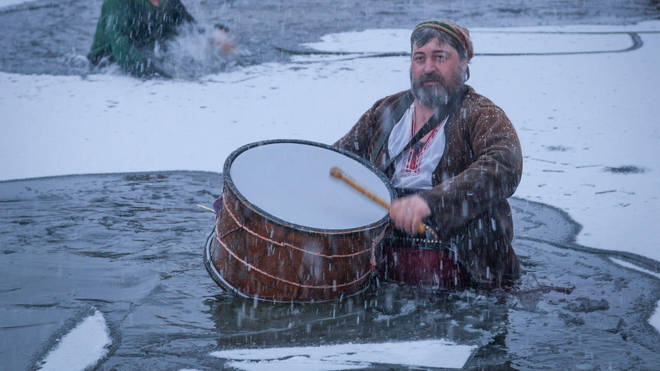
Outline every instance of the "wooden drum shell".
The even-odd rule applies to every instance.
[[[207,242],[206,263],[210,274],[220,286],[241,296],[276,302],[310,302],[325,301],[356,294],[367,288],[375,268],[375,262],[380,251],[380,244],[388,223],[387,218],[366,226],[348,230],[320,230],[288,223],[273,216],[253,205],[236,190],[231,178],[225,175],[222,206],[214,231]],[[230,157],[225,167],[226,175],[230,166]],[[349,154],[354,159],[363,160]]]

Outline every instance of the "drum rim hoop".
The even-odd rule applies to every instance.
[[[300,231],[309,233],[330,234],[338,234],[357,233],[362,232],[380,227],[387,223],[389,217],[388,213],[382,218],[372,223],[367,225],[344,229],[328,229],[305,226],[293,223],[280,218],[266,211],[249,201],[238,189],[231,178],[230,169],[235,159],[242,153],[252,148],[265,145],[286,143],[291,144],[300,144],[327,149],[344,155],[358,162],[369,169],[382,181],[389,193],[391,201],[395,198],[394,191],[386,177],[382,172],[366,160],[348,151],[325,144],[306,140],[288,139],[272,139],[270,140],[259,141],[246,144],[233,151],[226,159],[223,168],[223,181],[225,186],[229,188],[236,197],[248,208],[265,218],[285,227]]]

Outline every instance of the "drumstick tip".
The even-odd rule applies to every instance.
[[[335,166],[330,169],[330,175],[336,178],[342,178],[343,174],[341,170],[337,167]]]

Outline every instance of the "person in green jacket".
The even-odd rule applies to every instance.
[[[155,62],[154,49],[156,42],[166,40],[176,35],[176,28],[185,23],[192,23],[194,19],[179,0],[104,0],[92,47],[87,57],[92,64],[98,65],[106,56],[110,62],[115,62],[124,70],[136,76],[150,76],[159,75],[165,77],[172,77]]]

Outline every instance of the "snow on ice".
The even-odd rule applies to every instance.
[[[372,366],[373,363],[388,364],[395,364],[403,366],[420,367],[462,368],[475,348],[471,346],[455,344],[444,340],[423,340],[407,342],[355,344],[340,344],[315,347],[298,347],[230,350],[213,352],[213,356],[230,360],[229,366],[244,370],[257,370],[266,368],[270,370],[333,370],[360,369]]]
[[[105,357],[112,342],[109,333],[104,316],[101,312],[95,311],[92,315],[87,317],[77,326],[61,338],[57,344],[38,365],[38,370],[83,370],[94,365],[100,360]]]
[[[6,7],[23,3],[27,3],[32,2],[29,0],[0,0],[0,8]]]

